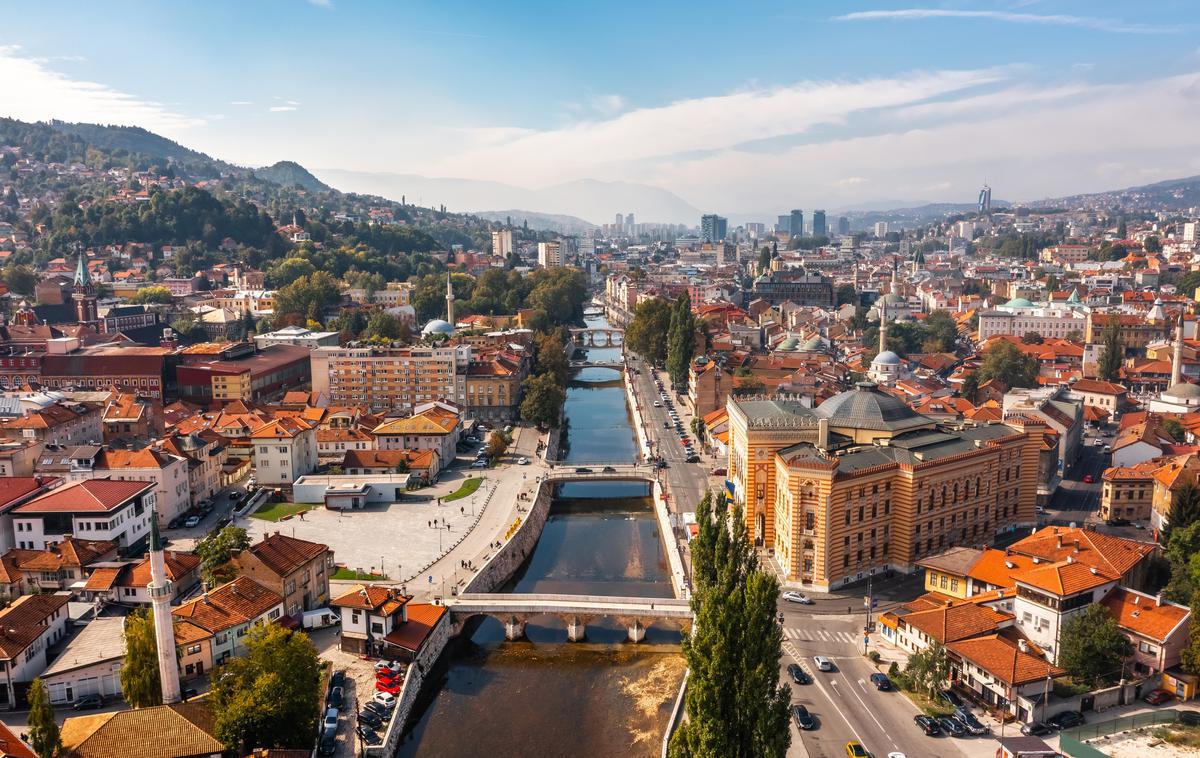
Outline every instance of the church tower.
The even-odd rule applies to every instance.
[[[80,251],[74,281],[72,299],[74,303],[77,321],[81,323],[90,323],[98,320],[97,298],[95,294],[95,290],[85,260],[84,252]]]
[[[447,276],[446,291],[447,321],[452,327],[455,326],[454,305],[455,298],[452,287],[450,274],[448,271]]]
[[[151,530],[149,549],[151,580],[147,587],[152,606],[163,704],[172,704],[181,702],[181,693],[171,610],[172,583],[166,575],[164,550],[160,534],[156,511],[150,510]]]

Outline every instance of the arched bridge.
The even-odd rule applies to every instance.
[[[653,467],[626,464],[620,465],[586,464],[575,465],[558,462],[554,464],[553,468],[543,475],[545,480],[555,482],[587,481],[598,480],[638,480],[651,482],[656,480],[656,471]]]
[[[597,347],[614,347],[623,346],[624,330],[616,327],[588,327],[584,328],[570,328],[570,335],[576,344]]]
[[[596,367],[607,368],[617,370],[623,370],[625,366],[624,361],[605,361],[601,360],[597,361],[583,360],[570,360],[569,364],[571,368],[583,368]]]
[[[693,616],[688,601],[671,598],[658,598],[520,594],[462,594],[447,604],[451,614],[452,634],[457,635],[471,617],[483,615],[495,618],[504,625],[506,640],[516,640],[524,637],[526,623],[535,617],[550,616],[560,618],[566,626],[569,641],[575,642],[585,640],[587,624],[601,618],[612,618],[626,627],[629,641],[639,642],[644,638],[647,627],[656,623],[668,625],[685,633],[690,632]]]

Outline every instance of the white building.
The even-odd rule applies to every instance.
[[[1051,662],[1057,663],[1060,650],[1062,629],[1068,621],[1091,605],[1100,602],[1120,582],[1120,577],[1068,557],[1067,560],[1029,569],[1016,578],[1017,591],[1013,612],[1018,627],[1026,637],[1044,651]]]
[[[538,242],[538,262],[543,268],[562,267],[564,258],[563,251],[563,242],[556,240],[555,241],[543,242]]]
[[[82,696],[99,694],[106,699],[120,697],[122,693],[119,673],[125,649],[123,632],[125,617],[101,617],[89,622],[66,646],[56,659],[41,675],[47,687],[51,704],[68,706]]]
[[[339,341],[339,332],[321,331],[315,331],[299,326],[289,326],[266,334],[255,335],[254,340],[259,350],[271,345],[281,344],[307,347],[311,349],[324,346],[337,346]]]
[[[15,708],[18,701],[17,692],[43,673],[47,664],[47,648],[59,642],[65,635],[69,615],[67,607],[69,599],[67,594],[44,594],[20,596],[8,607],[0,611],[0,626],[5,631],[0,637],[0,666],[5,674],[0,680],[0,705]]]
[[[105,479],[92,479],[65,485],[19,506],[12,511],[14,532],[18,548],[44,550],[60,542],[69,535],[88,540],[112,540],[121,548],[127,548],[147,537],[150,529],[150,516],[155,504],[154,483],[142,481],[121,481]]]
[[[262,485],[290,485],[298,478],[315,470],[318,462],[317,443],[315,429],[302,420],[290,417],[282,417],[264,425],[250,435],[254,448],[254,462],[257,482]]]
[[[1046,338],[1065,338],[1074,331],[1081,335],[1086,334],[1088,308],[1080,303],[1067,301],[1065,305],[1049,304],[1035,304],[1024,298],[1015,298],[1002,305],[980,313],[978,323],[978,340],[983,341],[995,336],[1010,335],[1020,336],[1032,331]]]
[[[66,453],[70,461],[64,478],[70,482],[98,479],[108,479],[121,481],[152,482],[154,486],[156,509],[161,526],[166,526],[171,520],[187,511],[192,506],[191,487],[188,462],[184,458],[152,448],[133,451],[127,450],[110,450],[91,445],[73,447]]]
[[[504,229],[492,232],[492,251],[493,255],[507,258],[513,251],[513,238],[511,229]]]

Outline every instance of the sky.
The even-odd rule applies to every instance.
[[[706,0],[579,1],[255,0],[56,2],[7,2],[0,31],[0,114],[27,120],[57,119],[141,126],[219,158],[251,167],[288,159],[309,167],[490,180],[534,189],[583,178],[637,182],[671,190],[700,209],[731,215],[778,213],[794,207],[839,209],[918,201],[971,202],[985,181],[998,199],[1016,201],[1128,186],[1200,173],[1200,11],[1195,0],[1018,0],[710,2]]]

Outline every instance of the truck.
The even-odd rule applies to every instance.
[[[302,626],[306,629],[324,628],[330,626],[336,625],[340,623],[340,617],[329,609],[325,608],[308,611],[304,611],[302,615]]]

